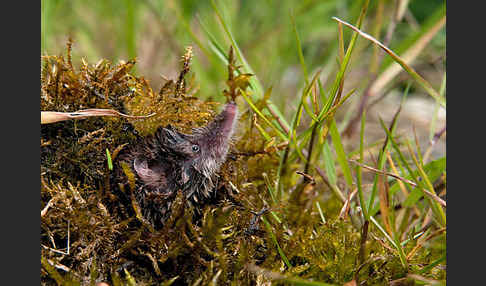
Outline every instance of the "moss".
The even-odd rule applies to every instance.
[[[185,132],[190,132],[191,128],[204,125],[215,115],[217,103],[203,101],[192,95],[194,89],[186,84],[185,77],[190,71],[191,52],[187,49],[179,77],[175,80],[170,80],[157,92],[153,91],[146,79],[129,73],[135,64],[134,60],[113,64],[104,59],[93,65],[83,62],[77,71],[70,61],[70,49],[68,44],[67,60],[62,56],[47,56],[42,58],[41,83],[41,109],[52,111],[73,111],[89,108],[108,108],[132,115],[155,114],[147,119],[97,118],[60,122],[41,126],[41,239],[42,283],[48,285],[56,283],[84,284],[106,280],[112,285],[129,285],[135,281],[139,285],[165,284],[180,285],[207,285],[213,283],[220,285],[253,285],[275,280],[282,274],[317,281],[342,284],[353,279],[357,268],[356,259],[359,250],[360,234],[348,220],[337,219],[342,204],[333,195],[322,202],[322,182],[303,181],[295,173],[299,166],[290,164],[285,180],[288,184],[278,203],[273,202],[262,174],[266,173],[270,182],[275,181],[279,160],[276,150],[266,147],[268,143],[254,126],[251,113],[243,112],[240,118],[239,133],[227,161],[221,169],[217,197],[199,209],[192,209],[185,204],[181,193],[175,200],[170,217],[161,230],[156,230],[142,218],[134,198],[134,176],[125,168],[126,182],[117,182],[107,165],[106,150],[110,152],[115,167],[118,153],[141,137],[151,134],[158,127],[170,124]],[[378,285],[407,275],[397,256],[374,239],[369,239],[367,246],[367,261],[360,271],[359,277],[370,285]],[[233,99],[239,96],[237,87],[246,88],[250,75],[236,76],[234,61],[230,61],[228,87],[222,94]],[[431,263],[442,251],[419,249],[414,260]],[[253,231],[248,231],[254,214],[266,207],[270,210],[263,215],[270,224],[270,228],[265,228],[261,220],[256,220]],[[324,225],[314,206],[319,198],[328,222]],[[282,256],[277,250],[273,236],[290,263],[290,267],[283,263]],[[433,268],[431,276],[441,279],[446,273]],[[255,270],[255,266],[275,274],[264,275]],[[269,127],[268,135],[276,136]]]

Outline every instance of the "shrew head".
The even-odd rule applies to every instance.
[[[154,155],[151,159],[138,157],[133,161],[133,167],[138,175],[146,184],[153,185],[164,181],[167,182],[175,181],[180,185],[185,185],[193,177],[202,176],[206,178],[210,181],[213,176],[219,169],[226,159],[231,139],[234,132],[238,114],[237,107],[233,101],[225,105],[223,111],[214,118],[207,126],[193,129],[192,134],[184,134],[179,132],[170,126],[160,129],[157,133],[153,144],[149,144],[146,149],[156,149],[149,152]]]

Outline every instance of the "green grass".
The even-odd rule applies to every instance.
[[[237,98],[241,113],[241,140],[236,146],[249,146],[247,151],[262,151],[266,159],[245,162],[251,171],[230,184],[242,194],[243,204],[254,209],[266,205],[271,207],[269,213],[261,217],[264,234],[261,242],[254,240],[248,244],[235,232],[233,240],[221,239],[222,229],[237,229],[244,222],[235,216],[227,226],[214,215],[220,210],[207,211],[201,230],[218,230],[214,235],[198,235],[197,228],[179,218],[174,225],[189,228],[208,263],[200,269],[200,283],[221,281],[222,277],[231,277],[233,285],[245,285],[251,281],[271,281],[276,285],[341,285],[352,280],[367,281],[372,284],[380,281],[433,279],[445,284],[446,273],[438,267],[446,264],[446,206],[439,196],[445,195],[446,153],[432,156],[434,143],[420,141],[420,136],[430,139],[444,126],[437,126],[438,111],[445,108],[445,31],[441,26],[445,18],[445,1],[436,1],[434,6],[425,0],[415,1],[400,19],[394,19],[396,5],[389,1],[313,1],[272,0],[222,1],[155,1],[78,1],[42,0],[42,55],[64,54],[68,36],[74,40],[72,55],[74,66],[79,66],[82,57],[92,64],[104,58],[114,62],[138,58],[136,68],[131,73],[148,79],[155,91],[165,83],[161,75],[174,79],[186,46],[194,46],[195,53],[187,80],[195,82],[197,99],[223,102],[230,46],[240,67],[234,75],[249,84],[248,89],[239,89],[242,98]],[[400,132],[398,126],[404,126],[403,109],[411,97],[424,98],[433,106],[429,127],[414,126],[414,133]],[[399,101],[387,103],[394,116],[382,119],[381,110],[371,109],[364,95],[369,90],[386,95],[390,90],[400,94]],[[55,263],[43,256],[41,262],[47,276],[56,281],[70,281],[81,274],[62,276]],[[268,249],[263,264],[257,266],[248,256],[258,242]],[[133,285],[147,278],[125,271],[123,279],[112,273],[112,282]],[[109,151],[118,146],[110,146],[105,153],[104,163],[111,172],[116,160]],[[170,273],[162,279],[168,286],[176,281],[181,273]],[[403,69],[391,78],[385,78],[393,63]],[[185,252],[187,247],[182,244],[174,246],[173,258]],[[422,8],[433,13],[415,18],[413,12]],[[343,131],[353,123],[359,126],[351,135]],[[430,59],[442,59],[431,68]],[[57,188],[47,184],[50,194]],[[356,113],[359,121],[350,120]]]

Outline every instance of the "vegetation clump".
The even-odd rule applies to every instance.
[[[199,100],[194,87],[186,79],[190,73],[191,49],[186,50],[179,76],[174,80],[168,80],[158,92],[154,92],[148,81],[132,72],[136,60],[114,64],[104,59],[93,65],[83,62],[79,69],[75,69],[71,61],[71,47],[69,43],[66,56],[46,56],[42,58],[41,83],[41,110],[46,111],[71,112],[86,109],[112,109],[125,114],[148,117],[144,118],[96,117],[41,125],[41,276],[43,284],[82,285],[104,281],[112,285],[270,285],[316,285],[343,284],[356,279],[375,285],[407,277],[408,270],[394,248],[380,238],[382,234],[376,229],[369,230],[367,242],[362,241],[362,216],[347,209],[325,177],[321,180],[301,171],[302,165],[294,160],[299,155],[289,154],[293,161],[282,168],[282,155],[293,142],[277,144],[274,139],[279,136],[278,129],[260,126],[255,109],[245,109],[241,98],[248,99],[251,74],[240,72],[231,49],[228,55],[228,89],[222,92],[225,97],[236,100],[241,112],[237,137],[219,174],[220,178],[215,197],[197,210],[201,216],[194,217],[195,210],[179,192],[173,203],[170,216],[161,229],[156,229],[142,217],[134,195],[135,173],[127,171],[124,183],[119,183],[113,168],[124,168],[116,161],[126,146],[154,132],[158,127],[170,125],[184,132],[205,125],[215,116],[218,103]],[[430,262],[441,252],[418,247],[410,261]],[[265,98],[252,104],[255,108],[266,106]],[[444,279],[444,272],[435,270],[434,279]],[[414,245],[406,244],[407,249],[413,249]],[[361,251],[365,260],[359,260]]]

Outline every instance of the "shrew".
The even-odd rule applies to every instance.
[[[178,191],[182,191],[189,204],[196,205],[210,197],[216,187],[217,177],[217,172],[226,159],[231,139],[234,132],[238,114],[237,105],[233,102],[228,102],[220,113],[207,126],[193,129],[192,134],[182,134],[170,126],[158,129],[155,134],[144,139],[129,148],[121,157],[121,161],[125,161],[132,169],[137,178],[136,198],[144,217],[157,226],[161,226],[170,215],[171,205]]]

